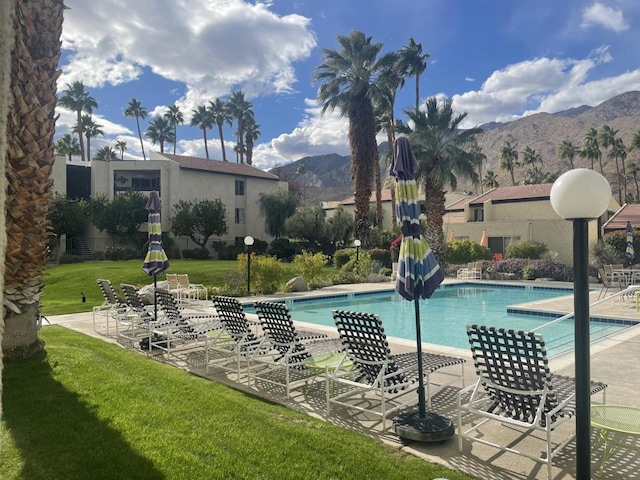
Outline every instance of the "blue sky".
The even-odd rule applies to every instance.
[[[201,130],[188,126],[193,108],[217,97],[226,99],[232,91],[242,89],[253,107],[262,134],[254,146],[254,165],[265,170],[310,155],[348,152],[346,120],[329,113],[322,116],[315,100],[317,88],[312,82],[313,70],[322,61],[322,48],[338,49],[337,36],[358,29],[384,45],[383,51],[398,51],[411,36],[431,55],[420,83],[421,97],[453,98],[455,110],[468,113],[467,127],[494,121],[510,121],[535,112],[555,112],[586,104],[592,106],[621,93],[640,88],[640,3],[636,0],[385,0],[277,0],[253,3],[240,0],[102,0],[98,2],[67,0],[63,31],[58,92],[69,82],[81,80],[99,105],[93,115],[106,134],[91,141],[92,151],[121,139],[127,143],[126,159],[142,159],[135,121],[122,114],[131,97],[139,99],[149,112],[148,120],[176,102],[185,116],[185,125],[178,128],[177,154],[205,157]],[[414,103],[414,79],[410,79],[397,98],[398,116]],[[59,109],[56,138],[69,131],[76,114]],[[221,159],[220,144],[216,128],[208,132],[210,158]],[[235,125],[224,132],[228,158],[232,161]],[[159,146],[145,143],[145,150],[159,150]]]

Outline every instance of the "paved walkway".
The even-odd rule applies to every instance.
[[[365,415],[334,408],[328,417],[326,413],[324,395],[324,382],[318,382],[306,389],[294,390],[290,399],[276,391],[259,390],[240,381],[232,374],[221,373],[206,375],[202,352],[192,351],[173,356],[166,361],[197,374],[285,405],[313,416],[370,435],[398,448],[431,461],[437,462],[485,480],[546,479],[546,467],[530,460],[475,443],[466,443],[462,454],[458,452],[456,438],[437,444],[401,444],[391,429],[382,430],[380,422]],[[591,377],[608,384],[607,403],[640,407],[640,325],[598,342],[591,347]],[[640,453],[630,450],[620,449],[614,451],[601,478],[606,479],[627,479],[640,478]],[[91,312],[47,317],[49,321],[116,344],[115,337],[106,335],[106,326],[101,319],[94,330]],[[640,320],[634,301],[609,300],[591,309],[591,315],[620,317]],[[444,387],[433,395],[433,410],[452,419],[456,419],[456,396],[459,386]],[[555,479],[566,480],[575,479],[575,449],[572,441],[554,462]],[[320,291],[310,292],[304,295],[317,295],[393,288],[391,284],[359,284],[329,287]],[[512,429],[499,427],[499,436],[521,442],[519,447],[535,453],[544,448],[544,443],[533,437],[522,438]],[[465,376],[467,386],[476,382],[469,351],[427,344],[424,349],[450,354],[468,359]],[[530,303],[527,307],[550,311],[569,312],[573,310],[573,299],[569,297]],[[572,353],[550,360],[552,371],[574,376],[574,365]],[[415,349],[415,342],[401,339],[390,339],[392,352]],[[598,470],[601,448],[597,448],[592,456],[594,479]],[[594,284],[590,302],[596,302],[600,287]],[[283,295],[252,297],[251,301],[277,298]],[[305,324],[303,328],[327,330],[328,328]],[[286,296],[300,296],[304,294],[289,294]]]

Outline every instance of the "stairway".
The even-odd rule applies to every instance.
[[[72,246],[73,250],[79,254],[79,256],[85,260],[93,260],[93,255],[87,244],[86,240],[84,236],[76,236],[71,239]]]

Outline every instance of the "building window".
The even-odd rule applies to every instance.
[[[236,208],[235,211],[235,223],[238,224],[244,224],[245,222],[245,213],[244,209],[240,208]]]
[[[473,209],[473,221],[476,222],[482,222],[484,219],[484,215],[483,208],[477,208]]]
[[[159,170],[116,170],[114,173],[114,193],[128,192],[132,191],[145,192],[153,191],[154,190],[160,192],[161,175]]]
[[[244,196],[245,194],[245,184],[244,180],[235,180],[235,195],[240,196]]]

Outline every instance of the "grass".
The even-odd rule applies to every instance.
[[[47,356],[26,361],[5,363],[3,375],[3,442],[0,461],[3,480],[128,479],[330,479],[352,479],[373,478],[398,479],[443,477],[452,480],[470,480],[468,476],[402,453],[360,433],[341,428],[193,375],[171,366],[153,361],[132,351],[56,326],[47,326],[39,332],[46,343]]]

